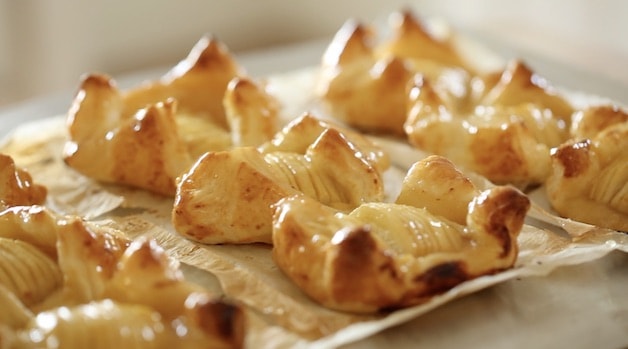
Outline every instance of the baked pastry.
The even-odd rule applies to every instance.
[[[628,151],[628,115],[619,108],[604,106],[587,109],[580,113],[574,124],[574,136],[587,138],[574,138],[554,149],[552,153],[552,172],[545,184],[548,199],[552,207],[562,216],[601,227],[624,231],[628,231]]]
[[[400,135],[404,134],[402,126],[405,119],[405,86],[404,81],[408,81],[412,73],[401,60],[395,58],[379,61],[373,56],[371,51],[363,43],[366,39],[367,32],[361,25],[349,22],[343,26],[335,37],[324,57],[321,90],[322,98],[331,116],[357,129],[374,133],[390,133]],[[332,60],[330,56],[338,49],[338,41],[346,40],[338,57]]]
[[[257,146],[266,142],[274,136],[278,128],[278,118],[280,107],[278,101],[272,97],[263,87],[255,83],[250,79],[240,77],[236,77],[230,81],[227,87],[223,101],[228,126],[231,136],[232,146]]]
[[[394,203],[428,209],[432,214],[441,216],[458,224],[465,225],[467,219],[469,203],[481,192],[469,178],[462,173],[450,160],[441,156],[432,155],[421,160],[411,166],[402,182],[402,188]]]
[[[110,77],[100,74],[89,75],[84,78],[68,115],[69,139],[64,150],[64,157],[67,164],[87,176],[98,180],[133,186],[166,195],[174,195],[176,178],[188,169],[199,156],[208,151],[224,150],[244,142],[258,142],[269,139],[276,126],[277,102],[260,86],[242,75],[243,71],[235,62],[225,47],[218,41],[205,36],[196,44],[189,56],[158,81],[149,82],[124,92],[120,91]]]
[[[13,160],[10,156],[0,153],[0,208],[13,206],[43,204],[47,195],[47,189],[43,186],[35,183],[32,178],[29,172],[16,166]]]
[[[199,286],[184,279],[176,263],[152,240],[145,238],[130,240],[120,232],[105,230],[72,217],[56,217],[41,206],[18,206],[0,212],[0,306],[2,310],[0,328],[3,334],[3,344],[9,347],[34,348],[54,343],[63,348],[81,348],[97,340],[104,340],[113,345],[167,348],[174,345],[191,348],[207,345],[218,348],[238,348],[244,344],[245,315],[240,307],[218,299]],[[127,332],[119,331],[126,326]]]
[[[628,122],[628,113],[620,107],[616,105],[599,105],[588,107],[573,114],[569,137],[578,141],[582,140],[595,138],[598,134],[607,128],[617,124]]]
[[[418,207],[397,203],[364,203],[348,214],[324,205],[303,195],[294,195],[280,200],[275,206],[273,232],[273,258],[282,271],[309,296],[326,307],[344,311],[364,313],[386,310],[418,304],[465,281],[481,275],[493,273],[514,266],[518,251],[517,238],[530,203],[526,196],[513,187],[493,187],[474,196],[469,204],[465,224],[460,224],[430,211],[433,200],[417,200]],[[461,183],[465,180],[452,179],[460,176],[451,163],[430,157],[426,161],[434,163],[449,180],[444,183],[429,174],[419,182],[413,182],[411,191],[416,192],[419,186],[430,192],[434,185],[446,192],[450,181]],[[466,201],[475,188],[463,184],[456,187],[462,202]],[[455,197],[448,197],[447,201],[455,202]]]
[[[406,60],[420,70],[424,70],[426,75],[437,76],[444,67],[458,67],[471,71],[475,70],[464,58],[458,51],[451,36],[445,37],[438,37],[416,16],[408,10],[392,13],[389,17],[389,22],[392,28],[392,37],[388,39],[377,47],[378,56],[394,56]],[[432,65],[434,69],[425,69]]]
[[[264,153],[279,152],[291,152],[304,154],[307,150],[325,130],[332,128],[337,130],[345,136],[349,142],[355,146],[366,160],[381,173],[388,169],[391,161],[389,155],[379,146],[373,141],[358,132],[328,120],[323,120],[307,112],[291,121],[278,132],[268,141],[260,145],[258,149]]]
[[[409,93],[408,117],[404,126],[410,143],[420,149],[447,157],[458,165],[478,173],[499,184],[510,183],[520,187],[542,183],[550,173],[550,149],[564,142],[569,136],[570,118],[574,109],[541,78],[520,61],[511,61],[494,84],[474,101],[474,107],[467,111],[449,103],[434,89],[429,81],[420,76],[415,77]]]
[[[393,36],[379,44],[374,43],[372,32],[360,23],[349,21],[339,30],[325,52],[321,66],[319,93],[331,116],[361,131],[407,136],[411,144],[425,151],[446,156],[459,165],[479,173],[500,184],[511,183],[521,187],[541,184],[550,172],[549,149],[564,142],[568,137],[573,107],[542,78],[519,60],[513,60],[501,72],[486,72],[465,59],[455,42],[455,36],[435,36],[407,10],[393,15]]]
[[[407,85],[413,75],[420,73],[428,76],[446,91],[455,94],[466,94],[469,81],[469,69],[457,52],[453,44],[446,39],[437,38],[426,30],[422,25],[409,11],[392,15],[395,35],[389,40],[377,45],[371,30],[362,24],[351,20],[346,22],[336,34],[323,56],[320,79],[319,92],[331,116],[353,127],[368,132],[404,135],[403,126],[406,117],[406,99]],[[453,89],[448,88],[453,84]]]
[[[272,205],[283,197],[302,193],[328,205],[344,210],[353,208],[364,202],[377,201],[383,199],[383,185],[380,173],[372,164],[366,154],[372,153],[372,147],[363,151],[339,130],[327,124],[312,124],[309,117],[302,122],[290,125],[270,144],[259,148],[239,147],[229,151],[209,153],[200,158],[197,162],[181,179],[177,188],[172,216],[173,225],[179,233],[193,240],[205,243],[247,243],[256,242],[271,243]],[[310,132],[300,133],[300,125],[309,128]],[[313,140],[306,148],[302,140]]]

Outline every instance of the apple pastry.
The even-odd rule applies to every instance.
[[[514,266],[518,251],[517,238],[530,205],[528,198],[514,187],[502,186],[480,191],[463,178],[450,161],[437,157],[430,157],[418,163],[405,182],[397,203],[364,203],[349,213],[341,212],[303,195],[295,195],[282,199],[274,206],[273,245],[273,258],[282,271],[312,298],[326,307],[344,311],[364,313],[386,310],[418,304],[467,280],[506,269]],[[444,195],[441,203],[433,199],[441,193],[450,191],[456,195]],[[461,211],[465,211],[464,223],[458,222]],[[442,210],[451,203],[454,211]],[[468,203],[468,208],[461,208],[462,203]]]
[[[322,132],[330,128],[336,129],[342,133],[361,153],[372,166],[378,169],[380,173],[388,169],[391,164],[389,154],[371,140],[358,132],[330,121],[323,120],[310,113],[304,113],[299,117],[291,121],[278,132],[268,141],[258,147],[263,153],[276,152],[286,152],[305,153],[308,147],[315,142]]]
[[[110,77],[100,74],[91,74],[84,78],[68,115],[69,139],[64,150],[64,159],[69,166],[94,179],[137,187],[166,195],[174,195],[176,178],[188,169],[199,156],[208,151],[225,150],[235,145],[252,144],[258,145],[272,136],[276,130],[278,103],[262,86],[245,77],[243,70],[234,60],[223,44],[209,37],[204,37],[195,46],[187,57],[159,80],[141,85],[127,91],[120,91]]]
[[[574,120],[573,134],[574,138],[554,149],[552,155],[552,172],[545,184],[548,199],[552,207],[562,216],[598,226],[628,232],[628,151],[628,114],[619,108],[610,106],[600,106],[587,109],[578,113]]]
[[[232,243],[271,242],[272,222],[272,205],[281,198],[299,193],[341,210],[351,209],[365,202],[383,200],[383,185],[381,176],[376,166],[386,166],[380,152],[367,139],[355,132],[347,134],[327,123],[317,122],[311,117],[305,116],[285,127],[270,143],[257,147],[239,147],[228,151],[207,153],[182,177],[177,188],[172,216],[173,225],[179,233],[193,240],[205,243]]]
[[[417,75],[413,81],[409,93],[408,117],[404,126],[410,143],[420,149],[447,157],[458,165],[478,173],[499,184],[509,183],[521,187],[543,183],[550,171],[550,149],[564,142],[569,136],[570,121],[573,109],[569,103],[549,86],[547,82],[534,73],[523,62],[514,60],[508,64],[497,81],[474,101],[474,107],[464,111],[446,101],[426,78]]]
[[[512,60],[502,71],[490,71],[465,58],[453,35],[437,36],[407,11],[392,15],[393,37],[376,44],[371,30],[360,23],[350,20],[339,30],[328,47],[322,59],[318,93],[331,116],[361,131],[406,136],[411,144],[422,150],[448,157],[458,165],[482,174],[498,184],[512,183],[520,187],[541,184],[548,175],[550,166],[549,150],[568,139],[573,106],[544,79],[519,60]]]
[[[100,342],[103,346],[169,348],[174,346],[188,348],[206,347],[219,348],[238,348],[243,346],[245,326],[245,315],[239,306],[219,300],[199,286],[184,279],[178,265],[152,240],[145,238],[130,240],[120,232],[103,229],[74,218],[58,218],[41,206],[17,206],[0,212],[0,309],[0,330],[3,346],[11,348],[38,348],[42,347],[83,348]]]
[[[366,26],[353,20],[347,21],[336,34],[323,56],[318,91],[332,116],[360,130],[375,133],[394,134],[400,136],[404,135],[403,125],[406,118],[406,97],[407,85],[413,75],[420,73],[426,75],[445,91],[453,95],[467,94],[471,68],[458,53],[454,44],[447,38],[438,38],[428,31],[410,12],[406,11],[391,16],[395,34],[392,38],[378,45],[374,41],[373,32]]]

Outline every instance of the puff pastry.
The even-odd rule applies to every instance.
[[[257,146],[271,139],[277,131],[278,119],[280,107],[279,102],[270,95],[262,86],[255,83],[250,79],[240,77],[236,77],[230,81],[227,87],[223,101],[224,108],[227,121],[232,138],[232,146]]]
[[[520,187],[543,183],[550,171],[550,149],[564,142],[569,136],[570,120],[573,108],[545,82],[520,61],[512,61],[503,71],[499,80],[475,101],[475,106],[469,113],[450,104],[435,90],[427,79],[416,77],[413,82],[409,94],[408,117],[404,126],[410,143],[419,148],[433,153],[445,156],[458,165],[483,175],[495,183],[502,184],[510,183]]]
[[[438,215],[459,224],[465,225],[467,217],[469,204],[480,192],[469,178],[464,175],[450,160],[441,156],[433,155],[415,163],[411,166],[402,182],[402,188],[395,202],[400,204],[429,209],[432,214]]]
[[[399,203],[364,203],[348,214],[340,212],[303,195],[295,195],[282,199],[275,205],[273,235],[273,257],[278,266],[308,295],[326,307],[345,311],[367,313],[417,304],[462,282],[481,275],[493,273],[513,266],[517,256],[517,238],[530,203],[526,196],[513,187],[494,187],[471,197],[464,225],[430,211],[434,200],[417,198],[417,207]],[[446,192],[449,183],[456,182],[455,191],[460,193],[460,200],[464,202],[477,190],[456,178],[460,176],[451,163],[431,158],[425,161],[434,163],[440,173],[447,175],[450,180],[445,184],[428,174],[421,183],[414,182],[410,191],[416,192],[420,186],[428,193],[435,186]],[[437,204],[435,212],[441,211]],[[423,163],[419,167],[431,166]],[[451,196],[447,201],[455,201]]]
[[[628,151],[628,115],[618,108],[605,106],[583,111],[575,120],[574,136],[587,138],[574,138],[554,149],[552,153],[552,172],[545,184],[548,199],[553,208],[562,216],[599,226],[628,232]]]
[[[259,148],[241,147],[225,152],[215,152],[206,154],[182,177],[177,189],[172,216],[173,225],[178,232],[187,237],[203,243],[230,243],[271,242],[272,218],[271,205],[283,197],[301,193],[339,209],[350,209],[364,202],[381,200],[383,196],[383,183],[379,172],[371,163],[367,154],[372,153],[372,148],[362,151],[349,137],[330,125],[313,123],[311,119],[302,119],[302,123],[290,125],[270,144]],[[301,136],[299,130],[301,126],[315,132]],[[314,140],[306,147],[304,140]]]
[[[68,115],[68,124],[70,136],[64,151],[64,159],[69,166],[94,179],[137,187],[166,195],[174,195],[176,178],[188,169],[197,157],[208,151],[229,149],[233,144],[254,143],[269,139],[276,126],[277,103],[265,89],[244,76],[243,69],[237,65],[224,45],[212,38],[204,37],[193,48],[189,56],[158,81],[149,82],[127,91],[121,92],[110,77],[100,74],[89,75],[84,78]]]
[[[453,80],[457,90],[462,86],[463,91],[450,92],[454,94],[466,94],[469,77],[468,68],[456,51],[454,45],[446,39],[437,38],[427,31],[422,25],[409,11],[392,15],[395,34],[393,38],[376,46],[374,42],[373,32],[362,24],[351,20],[346,22],[333,39],[323,56],[319,92],[331,115],[335,118],[363,131],[403,135],[403,124],[406,118],[406,97],[407,84],[413,75],[419,72],[438,82],[446,91],[450,91],[448,82]]]
[[[358,132],[328,120],[322,120],[311,113],[307,112],[291,121],[278,132],[268,141],[262,144],[257,148],[264,153],[279,152],[292,152],[304,154],[309,146],[314,143],[319,136],[327,129],[333,128],[337,130],[345,136],[349,142],[353,144],[360,152],[365,159],[381,172],[387,170],[391,164],[390,156],[380,146],[370,139]]]
[[[203,347],[212,348],[232,348],[237,347],[206,336],[193,327],[188,328],[184,322],[179,323],[176,328],[172,328],[165,324],[160,314],[149,307],[139,304],[132,304],[104,299],[85,304],[48,310],[40,313],[27,323],[23,331],[19,333],[13,344],[16,348],[34,348],[49,347],[51,343],[55,343],[61,348],[77,349],[86,347],[105,348],[119,347],[124,348],[199,348]],[[189,331],[183,339],[177,334],[177,330],[181,333]]]
[[[319,93],[331,116],[362,131],[406,136],[411,144],[425,151],[446,156],[459,165],[479,173],[500,184],[511,183],[521,187],[541,184],[550,172],[549,150],[568,139],[573,107],[542,78],[519,60],[513,60],[501,72],[486,72],[467,61],[456,45],[454,36],[437,37],[428,31],[409,11],[393,14],[393,37],[379,44],[373,43],[373,34],[366,26],[349,20],[337,33],[324,54],[321,65]]]
[[[131,240],[115,230],[105,230],[72,217],[57,217],[41,206],[16,206],[0,212],[0,306],[2,310],[0,328],[3,334],[3,346],[24,348],[36,348],[54,343],[63,348],[82,348],[88,343],[98,342],[107,347],[114,345],[167,348],[175,345],[187,348],[206,346],[218,348],[242,348],[245,334],[245,314],[239,306],[216,298],[199,286],[184,279],[178,265],[152,240],[145,238]]]

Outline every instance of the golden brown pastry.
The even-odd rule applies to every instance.
[[[309,146],[314,143],[321,133],[330,128],[336,129],[344,135],[350,143],[354,145],[371,164],[381,172],[384,171],[390,167],[390,157],[382,148],[360,133],[348,128],[338,125],[333,122],[320,119],[310,113],[304,113],[299,117],[291,121],[278,132],[268,141],[262,144],[258,147],[263,153],[280,152],[292,152],[304,154]]]
[[[380,45],[376,45],[371,30],[363,25],[354,21],[347,21],[334,37],[323,56],[319,92],[329,111],[330,115],[358,129],[369,132],[403,135],[403,124],[406,118],[406,100],[407,84],[415,73],[427,75],[446,91],[456,94],[467,94],[469,75],[464,64],[451,43],[434,37],[424,29],[421,23],[408,12],[393,15],[395,36]],[[449,91],[452,80],[458,92]]]
[[[556,148],[552,154],[552,172],[546,183],[547,196],[552,207],[562,216],[598,226],[624,231],[628,231],[628,123],[619,111],[609,113],[609,109],[603,108],[597,116],[608,120],[604,121],[598,120],[590,122],[583,120],[576,134],[587,135],[593,128],[603,128],[600,132],[589,138],[581,139],[575,138]],[[625,121],[616,122],[618,118]],[[605,128],[601,125],[610,125]]]
[[[628,112],[615,105],[599,105],[597,106],[592,106],[578,111],[573,114],[570,132],[571,138],[577,140],[592,139],[607,128],[620,123],[628,123]]]
[[[405,129],[410,143],[420,149],[447,157],[458,165],[483,175],[493,182],[500,184],[510,183],[520,187],[542,183],[549,176],[550,166],[550,149],[564,142],[569,137],[570,117],[573,110],[567,102],[553,91],[545,82],[520,61],[513,61],[506,68],[497,82],[474,102],[475,106],[468,111],[463,110],[449,103],[435,90],[427,79],[416,77],[409,93],[408,117],[405,123]]]
[[[17,167],[10,156],[0,153],[0,208],[13,206],[43,204],[46,198],[47,190],[44,186],[34,183],[30,174],[25,170]]]
[[[425,178],[415,174],[404,190],[419,192],[422,187],[427,194],[411,203],[417,206],[399,203],[364,203],[348,214],[341,212],[302,195],[295,195],[282,199],[275,207],[273,231],[273,258],[277,264],[305,293],[326,307],[346,311],[363,313],[396,308],[417,304],[462,282],[481,275],[493,273],[513,266],[518,254],[517,238],[530,203],[526,196],[513,187],[497,187],[471,195],[476,189],[466,184],[452,164],[436,157],[424,160],[432,164],[418,164],[418,173],[429,172]],[[436,187],[445,193],[452,184],[459,197],[443,197],[446,202],[466,201],[471,197],[464,224],[460,224],[443,216],[438,202],[433,213],[430,207],[436,202],[430,197]],[[442,174],[450,180],[442,182],[432,171]]]
[[[431,155],[411,166],[402,182],[402,188],[395,202],[400,204],[429,209],[432,214],[439,215],[464,226],[467,218],[469,204],[480,192],[467,176],[458,170],[450,160],[440,156]],[[438,185],[427,185],[431,183]]]
[[[227,121],[232,138],[232,146],[257,146],[267,141],[272,138],[277,130],[279,109],[281,109],[277,101],[269,96],[271,95],[261,86],[246,78],[235,78],[230,81],[227,87],[223,101]]]
[[[120,96],[107,78],[102,76],[90,76],[82,83],[82,90],[86,97],[80,102],[80,107],[74,108],[70,115],[70,140],[66,145],[64,151],[65,163],[85,175],[96,180],[133,186],[169,196],[174,192],[176,177],[185,171],[192,162],[192,158],[186,150],[186,146],[178,136],[174,113],[176,101],[170,100],[138,110],[136,114],[126,119],[121,118],[120,109],[122,102]]]
[[[131,243],[130,239],[123,235],[115,232],[105,232],[91,228],[78,220],[71,220],[58,223],[60,231],[57,244],[58,263],[64,274],[64,284],[60,294],[55,301],[64,304],[80,304],[107,297],[106,292],[114,276],[118,271],[122,257]],[[133,288],[129,287],[129,292]]]
[[[149,82],[127,91],[120,91],[110,77],[98,74],[87,75],[83,81],[68,115],[69,138],[64,151],[64,157],[67,164],[85,175],[98,180],[133,186],[166,195],[174,195],[176,178],[188,169],[199,156],[208,151],[224,150],[244,142],[258,142],[269,139],[276,126],[277,103],[265,89],[242,75],[242,70],[235,62],[224,46],[216,40],[207,37],[200,40],[185,59],[158,81]]]
[[[509,107],[531,104],[542,110],[545,109],[550,110],[554,117],[565,122],[569,122],[574,109],[569,102],[554,89],[546,79],[532,71],[532,69],[520,60],[511,60],[502,72],[497,82],[486,90],[486,94],[478,104],[484,106],[491,106],[495,105]]]
[[[335,128],[319,124],[309,130],[315,131],[321,125],[314,138],[310,132],[302,139],[314,139],[306,148],[303,143],[287,141],[294,138],[280,133],[278,139],[287,140],[283,144],[279,141],[272,146],[260,147],[266,151],[250,147],[240,147],[229,151],[209,153],[204,156],[182,177],[177,189],[172,217],[173,225],[178,232],[191,239],[205,243],[232,243],[271,242],[272,205],[283,197],[301,193],[339,209],[351,209],[364,202],[381,200],[383,196],[383,184],[380,174],[367,157],[368,149],[363,152],[351,139]],[[299,127],[289,127],[292,131],[300,136]]]
[[[410,10],[392,13],[389,19],[393,32],[392,38],[381,44],[377,49],[379,56],[394,56],[406,60],[420,71],[424,70],[426,74],[431,75],[430,72],[441,70],[444,67],[461,67],[467,70],[474,70],[457,51],[451,37],[439,38],[434,35]],[[425,69],[433,64],[434,70]]]
[[[177,265],[155,241],[141,238],[132,242],[121,257],[104,293],[105,297],[120,302],[147,306],[157,311],[165,322],[173,322],[178,326],[187,327],[187,334],[176,333],[178,341],[192,348],[199,345],[220,348],[237,348],[242,346],[244,340],[246,320],[243,310],[238,306],[219,299],[196,284],[185,280]]]
[[[171,98],[178,101],[180,113],[211,120],[223,128],[227,127],[225,111],[223,105],[223,98],[228,84],[233,78],[245,75],[244,69],[238,64],[225,45],[213,37],[205,36],[200,39],[191,50],[188,56],[157,81],[148,82],[126,92],[123,115],[131,115],[145,106]]]
[[[519,60],[513,60],[500,72],[486,73],[467,62],[459,52],[452,37],[436,38],[408,11],[393,15],[393,37],[378,45],[373,43],[371,31],[359,23],[348,21],[336,35],[325,53],[322,63],[319,91],[332,116],[362,131],[401,135],[405,133],[411,144],[425,151],[446,156],[459,165],[479,173],[500,184],[511,183],[521,187],[542,183],[550,172],[549,150],[568,139],[573,107],[542,78]]]
[[[74,306],[51,309],[40,313],[29,321],[18,333],[12,344],[16,348],[32,348],[51,347],[49,343],[55,343],[60,348],[76,349],[89,347],[102,348],[118,347],[123,348],[210,348],[241,348],[243,343],[236,343],[216,337],[209,336],[204,333],[202,327],[205,323],[186,323],[186,318],[175,324],[170,324],[163,319],[160,313],[149,307],[139,304],[132,304],[108,299],[104,299]]]
[[[323,100],[333,117],[351,126],[364,131],[385,133],[402,134],[402,127],[405,116],[405,83],[413,73],[404,65],[403,61],[395,58],[379,61],[373,56],[372,49],[366,46],[367,36],[367,30],[362,26],[353,22],[347,22],[334,38],[324,56],[321,90]]]
[[[109,299],[105,299],[84,304],[55,308],[40,313],[28,321],[18,333],[12,344],[13,348],[48,348],[53,347],[75,349],[91,347],[92,348],[167,348],[179,344],[185,347],[185,343],[176,343],[172,330],[165,327],[158,312],[146,306],[116,302]]]
[[[242,348],[245,334],[246,318],[243,310],[237,305],[218,299],[200,286],[185,280],[175,261],[169,258],[164,250],[147,237],[131,241],[121,233],[110,229],[106,230],[72,217],[56,217],[41,206],[18,206],[0,212],[0,297],[2,342],[4,346],[20,348],[38,348],[44,343],[55,343],[64,348],[83,348],[87,343],[100,342],[105,348],[114,345],[169,348],[174,346],[188,348],[207,346],[214,348]],[[127,332],[119,331],[126,326]]]

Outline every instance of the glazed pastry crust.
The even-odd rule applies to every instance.
[[[275,207],[273,234],[273,257],[278,266],[308,295],[326,307],[344,311],[366,313],[418,304],[469,279],[511,267],[516,260],[518,248],[516,240],[530,203],[526,196],[512,187],[497,187],[480,193],[470,201],[464,226],[429,211],[431,200],[420,200],[419,207],[389,203],[365,203],[347,215],[303,196],[292,196],[281,200]],[[463,184],[458,190],[463,195],[476,190]],[[425,184],[440,186],[428,177]],[[452,177],[456,176],[454,168],[450,167]],[[318,217],[315,221],[307,217]]]
[[[390,134],[400,136],[404,134],[403,124],[406,118],[406,102],[407,84],[415,74],[421,73],[436,81],[442,76],[467,83],[468,73],[462,60],[451,43],[444,39],[437,38],[423,28],[422,24],[409,11],[393,15],[392,27],[395,33],[394,37],[380,44],[374,43],[374,32],[364,25],[352,20],[346,22],[336,34],[323,56],[318,92],[328,109],[331,116],[353,127],[366,132]]]

